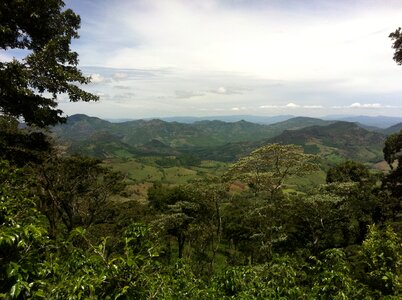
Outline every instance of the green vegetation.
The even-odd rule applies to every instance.
[[[62,111],[57,108],[57,95],[66,93],[71,101],[91,101],[99,98],[80,89],[77,84],[84,84],[89,82],[89,78],[84,77],[78,68],[78,54],[70,49],[71,40],[79,37],[77,31],[80,25],[80,17],[70,9],[64,10],[64,1],[56,0],[50,0],[37,2],[12,0],[13,1],[2,1],[0,5],[0,48],[4,50],[17,49],[26,50],[27,55],[23,60],[19,61],[15,59],[10,62],[0,62],[0,88],[1,92],[0,103],[1,113],[18,118],[22,116],[27,124],[43,127],[56,124],[66,119],[61,117]]]
[[[328,170],[327,184],[306,184],[307,176],[323,178],[313,155],[303,153],[300,146],[284,146],[273,144],[258,149],[232,166],[223,177],[222,166],[214,162],[202,162],[193,167],[218,171],[181,184],[172,176],[173,183],[153,178],[155,184],[146,186],[147,199],[140,202],[133,200],[129,192],[134,192],[131,178],[126,178],[104,167],[110,164],[133,176],[142,169],[158,170],[159,157],[147,157],[140,160],[129,159],[104,163],[84,157],[66,157],[54,158],[38,165],[18,169],[4,161],[1,166],[1,218],[0,245],[2,264],[0,269],[1,295],[5,298],[72,298],[165,299],[294,298],[398,298],[401,294],[402,238],[396,232],[401,223],[399,185],[388,185],[390,175],[396,183],[401,181],[395,172],[384,178],[382,187],[376,184],[377,178],[361,163],[345,162]],[[399,143],[402,133],[387,140],[385,151],[390,165],[399,158]],[[253,184],[256,175],[264,179],[255,188]],[[176,174],[179,167],[169,167],[164,170],[174,169]]]
[[[304,176],[318,170],[318,165],[313,161],[317,159],[315,156],[303,153],[302,147],[293,145],[288,145],[282,146],[278,144],[270,144],[254,150],[250,155],[241,159],[229,169],[227,177],[234,179],[238,179],[245,182],[251,189],[257,192],[263,191],[268,192],[269,197],[275,197],[277,193],[281,190],[286,179],[293,176],[298,177]]]
[[[111,159],[105,161],[104,165],[110,167],[127,175],[127,179],[133,182],[139,183],[148,182],[159,182],[171,184],[182,184],[212,176],[217,176],[222,175],[227,168],[228,164],[227,163],[211,161],[199,161],[183,162],[181,157],[149,157],[143,158]]]
[[[64,128],[72,146],[105,160],[78,155],[61,154],[61,145],[52,145],[45,133],[31,128],[20,129],[14,117],[23,116],[29,124],[42,126],[61,120],[53,104],[34,92],[73,92],[72,101],[95,99],[75,89],[70,81],[87,82],[75,68],[77,56],[69,51],[69,40],[76,35],[80,19],[71,11],[62,12],[63,1],[28,1],[25,7],[20,0],[0,4],[1,11],[16,17],[7,19],[0,14],[2,48],[25,47],[34,52],[27,62],[32,64],[37,56],[48,55],[56,60],[49,59],[37,73],[30,65],[1,65],[1,72],[10,74],[22,84],[33,74],[39,74],[35,86],[9,86],[0,92],[0,130],[5,133],[0,140],[0,299],[400,299],[402,295],[402,201],[402,132],[385,137],[345,123],[295,129],[277,136],[278,143],[270,143],[259,136],[268,129],[241,122],[235,124],[201,123],[189,128],[176,122],[167,126],[160,121],[134,123],[147,128],[141,135],[138,127],[132,134],[114,135],[117,125],[84,116],[75,116],[75,134],[66,127],[56,129],[60,133]],[[373,174],[365,164],[343,158],[376,159],[378,142],[384,143],[383,154],[390,171],[385,174]],[[32,116],[9,109],[10,89],[22,88],[12,99],[23,106],[34,98],[39,106]],[[218,157],[218,149],[233,149],[222,161],[204,159],[207,151]],[[242,140],[255,129],[255,140]],[[59,45],[62,56],[50,56],[57,50]],[[159,136],[161,128],[166,128],[167,136]],[[224,134],[232,144],[222,144]],[[299,145],[288,145],[290,136]],[[65,68],[72,72],[52,74]],[[98,131],[97,126],[110,129]]]
[[[306,151],[310,152],[317,153],[317,148],[321,150],[319,153],[326,153],[339,156],[344,159],[347,158],[362,162],[379,162],[382,158],[382,149],[386,136],[376,132],[371,132],[360,127],[356,123],[342,122],[337,122],[333,124],[325,126],[313,126],[298,130],[286,131],[268,141],[272,142],[302,145]]]
[[[250,153],[255,149],[270,143],[295,144],[302,146],[305,152],[309,154],[319,154],[322,158],[324,170],[343,161],[350,159],[371,165],[371,166],[383,160],[382,155],[382,148],[386,137],[384,134],[364,129],[354,123],[344,122],[325,121],[318,119],[299,117],[275,124],[267,125],[258,125],[242,121],[233,123],[228,123],[217,121],[205,121],[192,124],[169,123],[158,120],[144,121],[136,121],[114,124],[95,118],[82,115],[75,115],[70,118],[66,124],[51,129],[62,144],[67,145],[67,153],[77,153],[97,157],[101,159],[120,158],[141,158],[145,156],[160,156],[159,165],[163,167],[194,165],[195,161],[206,160],[233,162]],[[176,162],[169,158],[174,157]]]

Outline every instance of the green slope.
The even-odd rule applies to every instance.
[[[274,124],[264,125],[241,121],[231,123],[220,121],[202,121],[191,124],[186,124],[174,122],[167,122],[160,120],[139,120],[120,123],[111,123],[98,118],[81,115],[74,115],[69,118],[66,124],[59,125],[53,128],[53,133],[60,139],[62,143],[67,144],[69,151],[79,152],[81,148],[83,153],[100,157],[109,157],[118,156],[155,154],[166,155],[177,155],[180,151],[188,153],[195,149],[202,151],[218,147],[230,143],[245,143],[256,142],[273,137],[288,129],[296,129],[314,125],[326,125],[332,122],[312,118],[298,117]]]
[[[141,120],[118,123],[112,123],[96,118],[83,115],[76,115],[69,118],[68,123],[54,127],[53,131],[62,143],[66,144],[69,152],[77,152],[102,158],[109,158],[118,157],[122,158],[148,156],[152,155],[161,156],[172,156],[193,155],[202,159],[230,162],[246,155],[256,148],[268,143],[298,144],[303,146],[306,152],[322,155],[330,163],[340,162],[346,158],[364,162],[379,162],[382,158],[382,149],[385,135],[380,133],[366,130],[355,123],[327,121],[314,118],[298,117],[274,124],[264,125],[241,121],[231,123],[219,121],[203,121],[187,124],[157,120]]]
[[[336,160],[336,156],[364,162],[377,162],[382,160],[382,150],[386,136],[383,134],[369,131],[360,127],[356,123],[342,122],[337,122],[327,126],[314,126],[298,130],[288,130],[268,141],[274,143],[293,144],[302,145],[306,152],[315,153],[321,153],[331,160]]]
[[[397,124],[396,124],[383,130],[384,133],[389,135],[390,134],[399,133],[402,129],[402,122]]]

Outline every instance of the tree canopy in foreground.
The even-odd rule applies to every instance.
[[[85,77],[77,67],[78,63],[78,54],[70,49],[71,40],[79,37],[77,31],[80,26],[80,17],[70,9],[64,9],[65,3],[60,0],[11,0],[0,2],[0,49],[5,50],[7,55],[12,50],[17,50],[26,56],[21,60],[13,59],[9,61],[0,61],[0,113],[18,118],[22,117],[27,124],[43,127],[64,121],[61,110],[57,108],[57,96],[65,93],[71,101],[86,101],[97,100],[98,97],[82,90],[79,85],[88,83],[90,78]]]

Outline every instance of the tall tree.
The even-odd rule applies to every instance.
[[[64,9],[65,3],[61,0],[9,0],[0,2],[0,49],[5,50],[7,54],[17,49],[26,54],[22,60],[0,61],[0,113],[18,118],[22,117],[27,124],[42,127],[64,121],[61,110],[57,108],[57,96],[66,93],[71,101],[85,101],[98,100],[96,96],[82,90],[78,85],[88,83],[90,78],[85,77],[77,67],[78,63],[78,54],[70,49],[71,40],[79,37],[77,31],[80,26],[80,17],[70,9]]]
[[[41,197],[39,203],[39,210],[45,214],[49,222],[49,235],[54,236],[57,234],[58,226],[61,220],[68,232],[79,226],[88,227],[94,223],[98,214],[104,209],[110,196],[119,192],[124,187],[122,174],[110,170],[100,165],[100,161],[95,159],[77,156],[72,157],[58,158],[53,158],[39,166],[35,175],[38,181],[39,189],[38,193]]]
[[[402,196],[402,131],[398,134],[393,134],[388,137],[385,142],[385,146],[383,150],[384,158],[388,164],[391,170],[389,174],[385,178],[383,182],[384,186],[388,188],[391,191],[392,195],[400,199]]]
[[[389,37],[390,37],[393,42],[392,47],[395,51],[393,57],[393,58],[396,62],[398,65],[402,65],[402,34],[400,26],[399,28],[394,31],[395,32],[390,33]]]
[[[268,144],[255,150],[249,155],[242,158],[231,167],[227,174],[228,180],[238,179],[246,182],[250,187],[256,191],[266,191],[272,196],[276,195],[283,186],[285,179],[294,176],[302,176],[319,169],[315,162],[317,157],[313,155],[303,153],[302,146],[292,145]]]
[[[326,179],[327,183],[340,182],[357,182],[361,184],[367,183],[371,185],[375,184],[375,178],[370,173],[369,169],[363,164],[358,162],[350,161],[345,161],[335,166],[330,168],[327,173],[327,177]]]

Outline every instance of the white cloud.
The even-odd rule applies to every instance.
[[[102,29],[100,41],[113,40],[116,47],[102,54],[102,63],[111,67],[128,68],[149,68],[172,67],[189,70],[239,72],[265,78],[295,79],[318,78],[350,77],[351,74],[360,75],[361,80],[350,84],[369,86],[367,80],[372,81],[372,75],[378,75],[378,70],[386,70],[395,69],[391,60],[388,33],[396,27],[401,17],[400,13],[390,5],[385,5],[374,8],[362,4],[348,7],[341,3],[332,6],[338,9],[338,15],[327,13],[317,14],[307,8],[302,12],[295,11],[292,3],[281,8],[270,5],[268,1],[259,10],[247,9],[236,9],[217,0],[208,1],[211,5],[200,5],[195,1],[172,0],[168,1],[149,0],[151,1],[121,1],[111,9],[106,9],[105,18],[101,21],[107,20],[107,24],[97,23]],[[92,62],[98,56],[92,52]],[[380,80],[382,85],[387,80]]]
[[[285,106],[288,108],[298,108],[301,106],[294,103],[289,103]]]
[[[383,106],[379,103],[370,103],[362,104],[357,102],[350,105],[351,108],[382,108]]]
[[[221,87],[218,88],[216,92],[220,94],[225,94],[227,92],[226,88],[221,86]]]
[[[234,111],[242,111],[247,110],[247,107],[232,107],[231,110]]]
[[[331,108],[336,109],[401,109],[402,107],[401,105],[385,105],[378,103],[362,103],[356,102],[349,105],[343,106],[336,105],[338,106],[331,106]]]
[[[249,90],[244,88],[238,87],[228,87],[220,86],[219,88],[215,89],[208,90],[207,92],[215,94],[233,95],[238,94],[243,94],[244,91]]]
[[[386,108],[390,108],[401,109],[402,107],[401,105],[387,105],[383,106]]]
[[[326,114],[334,112],[333,106],[348,112],[363,109],[368,113],[401,114],[402,68],[392,61],[392,50],[388,34],[401,24],[402,14],[401,1],[355,1],[332,1],[330,5],[325,1],[289,2],[278,1],[174,0],[165,1],[155,0],[122,1],[102,1],[96,4],[96,18],[88,19],[92,12],[81,13],[82,20],[81,39],[74,46],[80,56],[80,65],[113,68],[102,71],[95,69],[85,73],[94,74],[93,82],[112,98],[121,89],[128,87],[137,94],[135,101],[144,100],[143,108],[137,106],[133,111],[125,110],[120,113],[142,115],[148,112],[190,115],[201,107],[212,114],[217,105],[230,114],[232,108],[249,107],[251,100],[256,109],[266,109],[266,113],[280,112]],[[185,97],[195,100],[185,102],[180,99]],[[108,106],[104,113],[113,113]],[[350,107],[353,102],[359,103],[359,106]],[[158,108],[146,107],[152,103]],[[288,103],[290,98],[298,104]]]
[[[91,83],[96,84],[102,83],[106,81],[105,77],[104,77],[98,73],[95,73],[90,75],[91,79]]]

